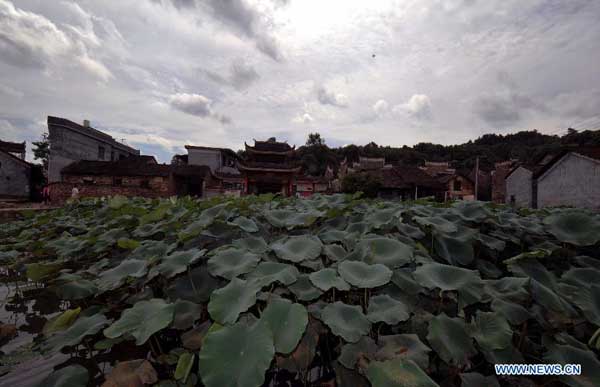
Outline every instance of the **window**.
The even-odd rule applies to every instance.
[[[98,149],[98,159],[103,160],[104,160],[105,154],[105,148],[103,146],[99,146]]]
[[[462,182],[459,180],[454,180],[453,186],[453,190],[456,191],[461,191],[462,189]]]
[[[140,187],[145,188],[150,188],[150,185],[148,180],[142,180],[140,184]]]
[[[123,183],[122,178],[114,178],[113,183],[114,186],[122,186]]]

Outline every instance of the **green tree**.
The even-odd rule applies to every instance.
[[[379,191],[381,187],[382,183],[379,177],[368,173],[351,173],[353,174],[346,175],[342,181],[342,192],[347,193],[353,194],[358,192],[362,192],[365,197],[371,197],[369,198],[377,197]]]
[[[43,133],[40,141],[36,141],[32,142],[33,146],[32,150],[34,154],[34,160],[41,160],[45,171],[47,170],[50,150],[50,146],[48,137],[48,133]]]
[[[308,147],[317,146],[323,146],[325,145],[325,141],[318,132],[314,132],[316,133],[310,133],[307,140],[305,145]]]

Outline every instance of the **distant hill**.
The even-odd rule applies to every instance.
[[[556,150],[565,146],[600,146],[600,130],[592,131],[588,130],[580,132],[570,128],[567,134],[560,136],[543,134],[535,130],[531,131],[522,131],[512,134],[503,135],[493,134],[486,134],[473,141],[458,145],[444,145],[429,143],[419,143],[412,147],[400,147],[380,146],[372,142],[364,146],[351,145],[337,148],[329,148],[318,133],[311,134],[306,144],[298,149],[298,155],[305,171],[313,176],[323,175],[328,165],[338,168],[340,163],[345,159],[349,162],[357,161],[360,156],[373,157],[384,157],[388,163],[399,164],[421,165],[426,161],[451,161],[456,168],[473,168],[476,156],[480,156],[480,167],[484,170],[493,170],[494,163],[511,159],[518,159],[524,162],[530,162],[537,159],[546,152]]]

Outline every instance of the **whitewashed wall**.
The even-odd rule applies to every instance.
[[[506,180],[506,203],[510,204],[512,195],[515,197],[515,203],[517,207],[532,207],[532,172],[523,167],[518,167],[515,171],[510,174]]]
[[[538,178],[538,207],[557,206],[568,206],[583,207],[595,209],[600,209],[600,161],[593,159],[574,153],[569,153],[555,164],[555,165]]]

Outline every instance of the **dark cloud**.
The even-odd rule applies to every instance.
[[[206,70],[204,72],[211,80],[217,83],[231,86],[238,90],[242,90],[246,88],[251,84],[259,79],[260,77],[258,73],[254,67],[242,59],[235,59],[231,65],[228,74],[224,76],[212,71]]]
[[[171,95],[168,101],[171,107],[187,114],[205,118],[209,117],[215,119],[223,124],[227,124],[231,123],[231,119],[229,117],[213,112],[211,105],[212,101],[208,98],[202,95],[197,94],[177,93],[178,94]]]
[[[508,93],[510,94],[485,95],[478,98],[475,102],[474,107],[474,111],[482,120],[495,127],[503,127],[512,126],[520,122],[523,118],[525,113],[532,111],[543,111],[544,107],[527,96],[516,93]]]
[[[330,105],[338,107],[348,107],[347,97],[343,94],[337,93],[337,94],[327,89],[323,86],[317,88],[317,98],[320,103],[324,105]]]
[[[245,0],[205,0],[201,1],[191,0],[152,0],[152,1],[163,4],[170,1],[176,8],[183,9],[188,9],[194,7],[200,7],[205,9],[212,16],[217,20],[235,31],[237,35],[241,35],[254,41],[257,49],[274,60],[279,61],[283,60],[283,55],[276,39],[270,34],[269,30],[268,15],[262,14],[259,10],[252,6]],[[282,5],[287,5],[288,1],[277,0],[276,2]]]

